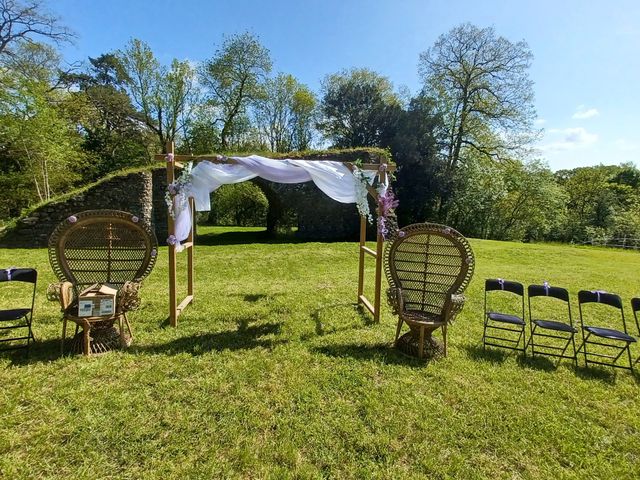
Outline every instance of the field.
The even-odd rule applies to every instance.
[[[131,349],[90,358],[59,357],[60,317],[55,304],[46,301],[46,285],[54,280],[45,249],[0,249],[0,265],[35,266],[40,273],[34,328],[38,340],[27,362],[22,354],[0,355],[0,478],[159,478],[571,478],[628,479],[640,477],[640,375],[621,370],[575,367],[566,359],[558,365],[544,358],[523,358],[509,351],[481,350],[483,279],[490,277],[512,278],[527,284],[545,281],[570,289],[574,303],[578,289],[602,289],[620,294],[626,302],[640,294],[640,253],[558,245],[541,245],[472,240],[477,266],[464,311],[449,330],[449,357],[425,365],[391,348],[396,322],[386,307],[379,325],[355,306],[358,249],[354,243],[297,243],[286,238],[268,241],[253,230],[203,229],[196,255],[196,303],[181,316],[177,330],[167,326],[167,250],[162,248],[157,266],[143,287],[143,307],[130,316],[135,338]],[[8,305],[9,295],[1,295],[0,304]],[[368,265],[368,279],[373,276],[373,261]],[[631,334],[638,334],[632,320]]]

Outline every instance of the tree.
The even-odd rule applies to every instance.
[[[243,33],[224,38],[222,45],[211,58],[205,61],[200,71],[200,80],[203,86],[207,89],[209,102],[219,110],[219,117],[215,120],[222,125],[220,136],[221,146],[223,150],[229,149],[229,140],[236,129],[236,123],[242,116],[247,114],[247,109],[251,103],[261,97],[262,93],[261,85],[271,70],[272,64],[268,50],[262,46],[257,38],[249,33]]]
[[[532,141],[532,122],[535,117],[532,83],[527,73],[533,57],[525,41],[513,43],[503,37],[498,36],[492,27],[480,28],[467,23],[459,26],[440,36],[432,47],[420,55],[420,72],[423,79],[425,91],[436,98],[447,130],[444,152],[449,170],[454,170],[468,150],[495,159],[512,157]]]
[[[281,74],[272,79],[267,79],[263,85],[264,95],[255,101],[255,115],[258,126],[268,140],[272,151],[285,152],[295,149],[305,149],[311,143],[313,114],[315,109],[315,96],[307,87],[301,84],[291,75]]]
[[[154,132],[163,151],[167,143],[175,139],[178,131],[182,129],[189,116],[191,106],[197,93],[195,78],[195,72],[188,61],[173,60],[169,69],[162,66],[156,58],[148,45],[139,39],[132,39],[123,50],[118,53],[118,59],[121,63],[126,74],[125,81],[129,95],[140,112],[145,123],[150,130]]]
[[[67,92],[52,88],[51,81],[56,76],[58,57],[50,47],[41,44],[24,42],[16,46],[11,65],[21,65],[21,69],[15,70],[8,68],[0,70],[0,81],[4,88],[0,90],[0,155],[3,160],[0,164],[3,180],[6,176],[12,179],[11,185],[3,185],[2,193],[12,205],[5,213],[14,215],[22,208],[35,201],[43,201],[64,190],[79,178],[78,170],[82,168],[85,157],[80,147],[81,137],[75,126],[65,115],[65,111],[60,107],[68,98]],[[29,184],[26,195],[23,187]]]
[[[85,180],[95,180],[112,171],[122,168],[145,164],[150,160],[150,151],[155,149],[155,140],[143,123],[143,119],[133,106],[125,90],[125,82],[126,74],[122,65],[115,54],[110,53],[94,58],[89,58],[90,66],[85,72],[65,75],[63,80],[70,90],[68,100],[62,107],[66,109],[70,118],[74,120],[83,134],[83,148],[94,157],[88,169],[84,174]]]
[[[444,163],[439,153],[442,131],[441,117],[437,114],[434,100],[421,94],[409,101],[408,108],[400,113],[394,137],[389,146],[393,157],[399,168],[397,173],[395,186],[400,204],[397,210],[399,223],[406,224],[428,220],[437,222],[438,200],[443,189],[447,187],[451,179],[443,175]]]
[[[393,129],[394,114],[400,106],[399,98],[393,91],[392,83],[386,78],[368,69],[353,69],[327,76],[322,83],[321,113],[323,118],[319,123],[319,127],[329,139],[331,139],[336,147],[367,147],[382,146],[388,141],[389,133]]]
[[[13,56],[15,52],[13,46],[22,43],[34,43],[34,37],[38,40],[48,40],[58,44],[71,41],[74,35],[69,29],[61,24],[58,18],[45,10],[40,0],[30,0],[25,2],[17,0],[0,0],[0,59]]]

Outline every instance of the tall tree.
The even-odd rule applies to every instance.
[[[385,138],[393,128],[395,117],[394,113],[400,106],[400,100],[393,90],[392,84],[387,78],[367,69],[353,69],[327,76],[322,83],[321,113],[323,118],[319,123],[319,127],[329,139],[338,147],[353,147],[382,146],[387,142]]]
[[[423,78],[425,91],[436,98],[447,129],[447,134],[444,152],[449,170],[456,168],[467,149],[494,159],[512,156],[520,149],[532,141],[532,123],[535,116],[532,82],[527,74],[533,57],[526,42],[522,41],[514,43],[498,35],[492,27],[482,28],[466,23],[440,36],[432,47],[420,55],[420,72]]]
[[[229,140],[237,126],[236,124],[247,112],[249,105],[263,94],[261,86],[272,67],[272,63],[269,52],[259,41],[255,36],[249,33],[244,33],[225,37],[221,47],[216,51],[212,57],[204,62],[200,71],[200,80],[202,84],[208,91],[208,98],[212,105],[219,109],[219,116],[216,120],[222,125],[220,135],[221,147],[225,150],[229,148]]]
[[[30,0],[26,1],[14,0],[0,0],[0,60],[14,55],[14,46],[24,42],[28,43],[46,40],[56,43],[68,42],[73,38],[73,34],[68,28],[61,24],[57,17],[47,11],[40,0]]]
[[[162,149],[166,146],[167,142],[174,140],[188,118],[194,97],[197,93],[194,70],[188,61],[173,60],[169,69],[161,65],[148,45],[139,39],[132,39],[123,50],[118,53],[118,58],[124,67],[127,90],[135,105],[140,111],[147,127],[154,132]]]
[[[400,112],[394,137],[388,146],[399,168],[395,186],[400,204],[397,210],[399,222],[405,224],[428,220],[437,221],[438,201],[443,189],[448,187],[451,179],[444,175],[444,163],[439,152],[443,127],[441,118],[436,111],[434,100],[421,94],[409,101],[408,108]]]
[[[85,72],[64,75],[63,81],[69,86],[71,101],[66,102],[64,106],[84,133],[83,148],[95,156],[89,171],[85,173],[85,178],[93,180],[117,169],[143,164],[149,161],[151,151],[155,150],[155,138],[143,125],[144,118],[137,112],[125,90],[126,72],[115,54],[109,53],[95,58],[89,58],[90,66]]]
[[[13,180],[10,185],[2,184],[2,195],[15,205],[7,211],[14,215],[17,209],[35,201],[43,201],[64,190],[79,178],[78,170],[83,166],[85,156],[80,147],[81,138],[78,131],[60,106],[66,101],[68,93],[52,88],[50,80],[55,78],[58,58],[53,49],[42,44],[23,42],[15,47],[12,64],[19,64],[22,68],[18,70],[7,68],[0,70],[0,82],[4,88],[0,89],[0,155],[0,172]],[[28,195],[16,189],[23,189],[29,182]],[[19,199],[18,204],[13,201]]]
[[[305,86],[301,84],[291,75],[280,73],[275,78],[266,80],[263,87],[264,93],[255,103],[255,115],[258,126],[268,140],[272,151],[285,152],[295,149],[307,148],[310,142],[313,114],[315,107],[315,98],[312,92]]]

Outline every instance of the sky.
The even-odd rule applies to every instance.
[[[537,145],[537,156],[544,159],[553,170],[590,165],[633,162],[640,167],[640,0],[469,0],[234,0],[230,1],[210,0],[48,0],[49,9],[79,35],[75,43],[62,49],[63,56],[67,62],[79,61],[121,48],[133,37],[146,41],[161,62],[168,63],[174,58],[199,62],[211,57],[226,35],[248,31],[258,36],[262,44],[270,50],[275,72],[290,73],[317,92],[324,76],[346,69],[366,67],[388,77],[396,88],[406,87],[414,94],[422,88],[418,68],[419,54],[428,49],[440,36],[461,23],[470,22],[480,27],[493,26],[498,34],[513,42],[525,40],[535,57],[529,74],[535,85],[536,126],[544,131]]]

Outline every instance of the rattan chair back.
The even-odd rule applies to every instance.
[[[405,311],[417,311],[438,315],[442,314],[448,300],[452,294],[462,293],[472,278],[474,267],[474,257],[472,249],[465,237],[451,227],[431,223],[411,224],[399,230],[394,239],[387,244],[385,254],[385,271],[390,287],[402,289]]]
[[[120,287],[127,281],[139,282],[150,273],[156,261],[158,246],[155,234],[149,226],[130,213],[114,210],[89,210],[70,216],[56,227],[49,240],[49,257],[53,270],[60,281],[70,281],[78,292],[90,285],[108,283]]]

